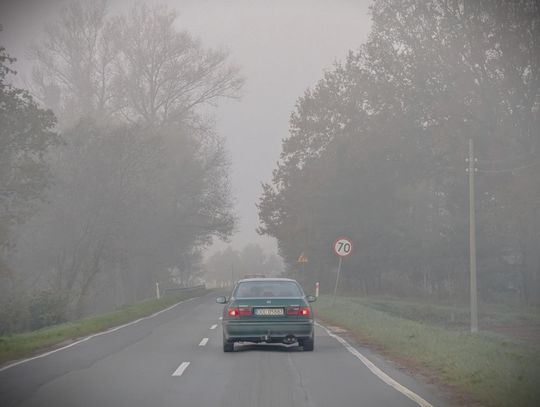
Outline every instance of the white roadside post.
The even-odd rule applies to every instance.
[[[353,247],[351,239],[344,237],[340,237],[334,241],[333,248],[334,254],[339,257],[338,269],[337,273],[336,280],[332,302],[332,306],[334,305],[340,278],[342,262],[343,257],[349,256],[352,252]]]
[[[318,298],[319,296],[319,291],[320,285],[318,281],[317,280],[315,287],[315,297]]]
[[[160,293],[159,282],[156,282],[156,297],[159,301],[160,297]]]
[[[477,274],[476,251],[476,233],[475,210],[475,198],[474,175],[477,170],[475,167],[475,162],[473,146],[473,140],[469,138],[469,149],[468,166],[467,171],[469,175],[469,237],[470,259],[470,329],[471,333],[478,333],[478,311],[477,288]]]

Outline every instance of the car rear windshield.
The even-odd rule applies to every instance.
[[[235,298],[255,298],[278,297],[302,297],[303,294],[298,284],[291,281],[248,281],[239,283],[239,284],[235,292]]]

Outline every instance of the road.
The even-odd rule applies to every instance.
[[[206,295],[180,304],[159,314],[113,331],[93,337],[51,354],[0,370],[0,406],[50,407],[73,406],[113,406],[146,407],[153,406],[210,407],[333,407],[447,405],[446,401],[434,388],[421,382],[367,350],[356,345],[343,333],[337,333],[317,325],[314,352],[303,352],[296,346],[240,344],[234,353],[222,353],[220,316],[222,306],[215,303],[213,295]],[[402,391],[409,391],[413,398],[405,396]],[[358,357],[368,357],[364,361]]]

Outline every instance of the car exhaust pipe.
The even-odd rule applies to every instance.
[[[265,343],[270,343],[271,341],[271,332],[269,329],[266,334],[267,335],[262,336],[262,341],[267,342]]]
[[[296,339],[294,335],[289,335],[283,339],[283,343],[286,344],[292,344],[296,342]]]

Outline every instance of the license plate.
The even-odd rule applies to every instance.
[[[259,308],[255,309],[255,315],[260,316],[279,316],[284,315],[284,309],[282,308]]]

